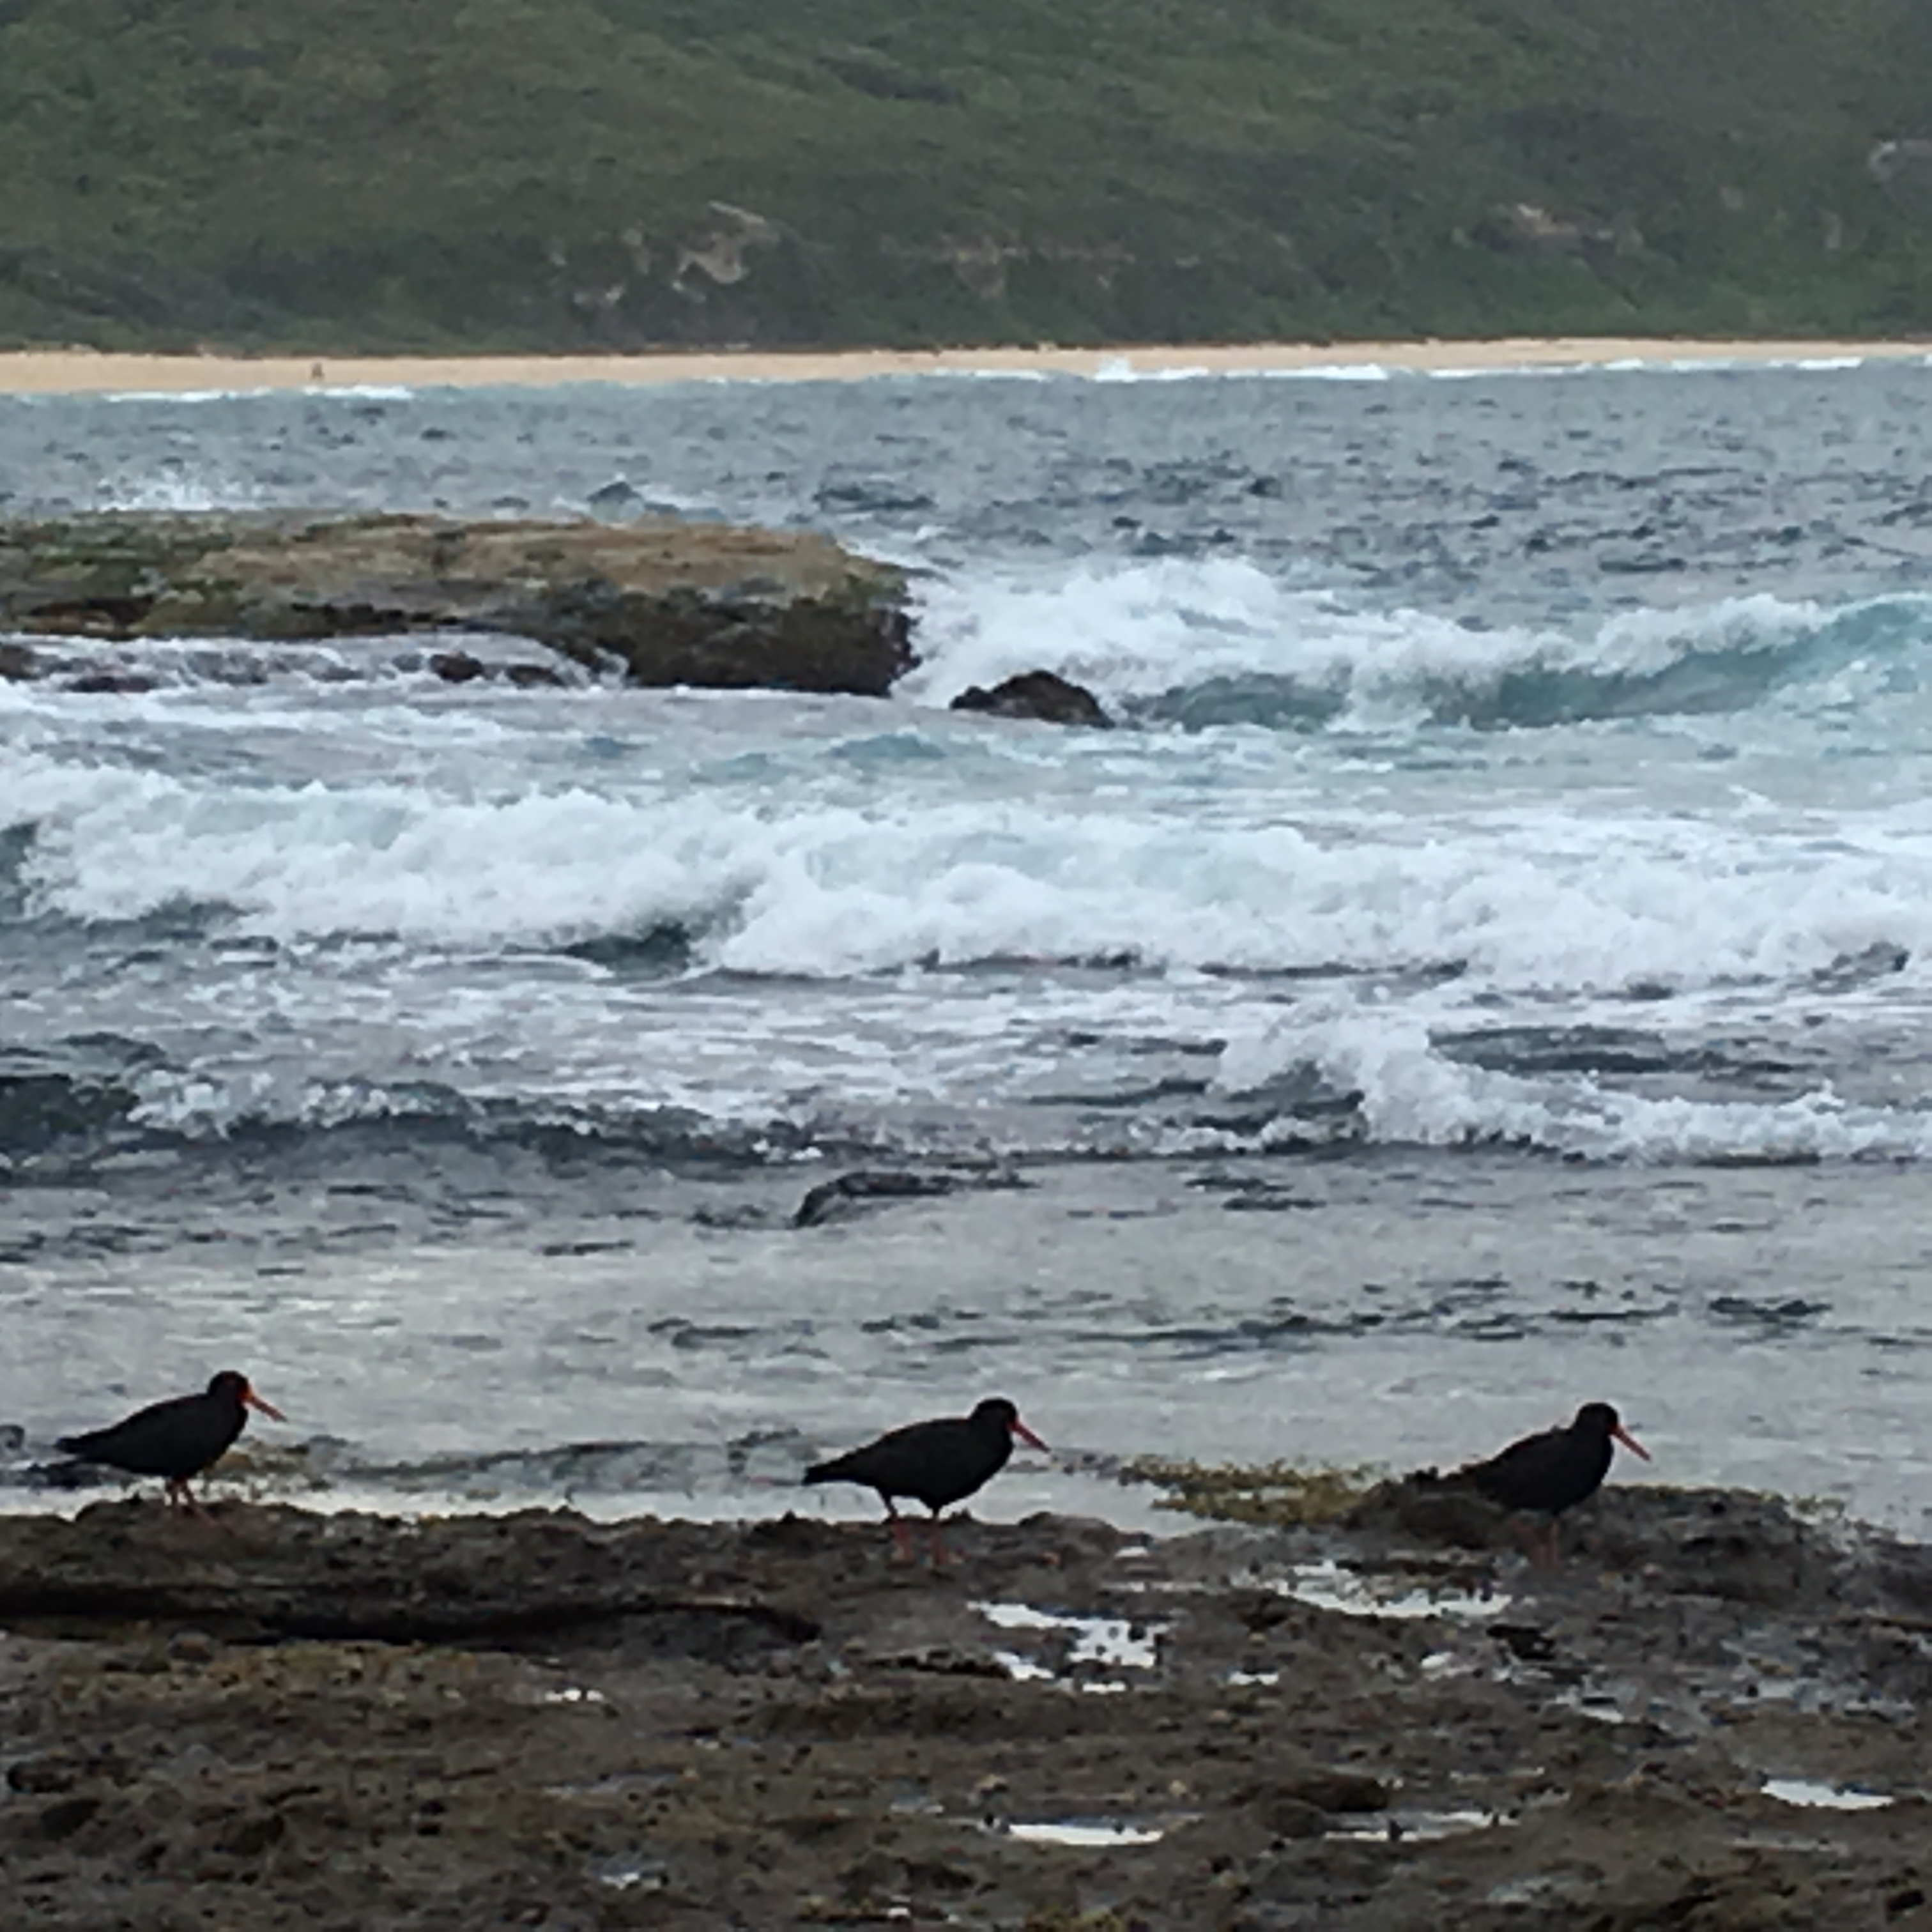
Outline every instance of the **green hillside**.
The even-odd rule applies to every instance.
[[[0,0],[0,341],[380,350],[1213,340],[1515,332],[1932,334],[1932,8],[1922,0]]]

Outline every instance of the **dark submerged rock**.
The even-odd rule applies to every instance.
[[[1006,718],[1027,719],[1059,724],[1106,728],[1112,722],[1094,696],[1083,687],[1050,671],[1037,670],[1013,676],[990,688],[971,686],[952,700],[950,709]]]
[[[429,670],[444,682],[460,685],[488,676],[487,666],[472,652],[458,650],[434,653],[428,659]]]
[[[63,688],[77,693],[94,694],[137,694],[154,689],[157,680],[139,673],[97,668],[82,672],[68,680]]]
[[[818,1226],[859,1210],[866,1204],[878,1202],[946,1196],[967,1188],[1009,1188],[1025,1185],[1016,1176],[1007,1172],[963,1174],[905,1170],[856,1170],[817,1185],[808,1192],[793,1216],[791,1226],[800,1228]]]
[[[884,1199],[899,1199],[946,1195],[955,1192],[960,1184],[952,1176],[901,1171],[859,1171],[843,1174],[809,1190],[794,1216],[792,1226],[800,1228],[818,1226],[838,1217],[860,1203]]]
[[[402,514],[332,518],[291,513],[115,514],[0,524],[0,628],[125,641],[144,637],[227,636],[302,640],[422,630],[495,632],[532,638],[586,667],[619,666],[636,683],[882,695],[914,661],[900,572],[850,554],[824,535],[650,520],[626,523],[455,520]],[[12,644],[0,674],[17,678],[43,674],[32,646]],[[461,652],[447,650],[438,674],[470,676]]]

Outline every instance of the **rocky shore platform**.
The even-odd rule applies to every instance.
[[[157,680],[154,640],[244,640],[250,648],[204,653],[196,674],[211,679],[258,682],[277,669],[272,645],[409,634],[434,638],[428,664],[452,683],[496,676],[518,684],[558,682],[569,669],[614,671],[638,684],[882,695],[913,662],[902,573],[848,551],[824,534],[660,519],[603,522],[230,512],[106,514],[47,520],[0,520],[0,677],[96,692],[147,689]],[[469,637],[512,638],[542,647],[509,655],[464,647]]]
[[[882,1527],[820,1520],[594,1522],[566,1511],[406,1520],[229,1502],[195,1519],[140,1501],[0,1520],[0,1890],[9,1927],[82,1928],[694,1928],[919,1924],[1128,1932],[1128,1928],[1686,1928],[1925,1931],[1932,1922],[1932,1551],[1741,1492],[1621,1488],[1580,1513],[1559,1569],[1532,1568],[1501,1526],[1444,1520],[1428,1495],[1399,1484],[1320,1528],[1220,1524],[1154,1539],[1058,1515],[958,1527],[949,1568],[896,1566]]]

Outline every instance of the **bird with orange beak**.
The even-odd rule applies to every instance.
[[[874,1488],[884,1504],[901,1559],[912,1560],[911,1525],[899,1516],[894,1498],[908,1496],[925,1504],[932,1513],[929,1528],[932,1561],[936,1568],[946,1561],[940,1518],[941,1510],[974,1492],[1007,1463],[1016,1439],[1044,1451],[1048,1447],[1021,1420],[1015,1404],[1003,1397],[980,1401],[968,1416],[926,1420],[902,1426],[851,1452],[808,1469],[802,1479],[806,1484],[847,1480]]]
[[[248,1378],[238,1372],[225,1370],[213,1376],[204,1393],[158,1402],[109,1426],[57,1439],[56,1447],[80,1460],[118,1469],[133,1475],[161,1477],[168,1504],[199,1510],[188,1484],[214,1464],[242,1434],[250,1408],[279,1421],[287,1418],[254,1392]]]
[[[1650,1454],[1624,1427],[1616,1408],[1604,1402],[1584,1404],[1568,1426],[1549,1430],[1517,1441],[1485,1461],[1468,1466],[1456,1474],[1504,1510],[1534,1514],[1548,1520],[1542,1559],[1553,1568],[1558,1558],[1558,1520],[1563,1513],[1588,1499],[1601,1486],[1611,1465],[1616,1443],[1647,1461]],[[1533,1561],[1539,1553],[1532,1544]]]

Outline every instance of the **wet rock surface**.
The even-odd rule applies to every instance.
[[[619,668],[638,683],[882,695],[913,662],[900,572],[853,555],[823,535],[653,519],[628,522],[457,520],[423,515],[329,516],[230,512],[106,514],[46,522],[0,522],[0,628],[22,634],[0,648],[0,677],[52,679],[77,690],[142,690],[154,681],[138,661],[24,642],[37,636],[110,640],[210,637],[302,641],[410,632],[494,632],[533,640],[580,666]],[[488,674],[491,667],[473,652],[442,650],[437,674],[456,682]],[[542,682],[542,666],[526,666],[512,682]]]
[[[848,1218],[877,1204],[952,1194],[966,1188],[1012,1190],[1026,1184],[1015,1172],[995,1169],[961,1172],[908,1170],[854,1170],[812,1187],[803,1196],[791,1220],[791,1226],[802,1229]]]
[[[0,1887],[14,1923],[40,1927],[700,1927],[897,1923],[1039,1928],[1888,1928],[1932,1926],[1927,1691],[1932,1688],[1932,1552],[1732,1493],[1622,1489],[1576,1513],[1559,1570],[1417,1520],[1387,1495],[1339,1528],[1214,1528],[1153,1540],[1065,1516],[959,1526],[950,1570],[895,1567],[881,1527],[813,1521],[595,1523],[565,1512],[408,1521],[227,1503],[202,1521],[133,1502],[0,1523]]]
[[[1042,670],[1014,675],[992,687],[969,686],[952,700],[949,709],[1004,718],[1106,729],[1112,722],[1097,699],[1084,687],[1052,672]]]

